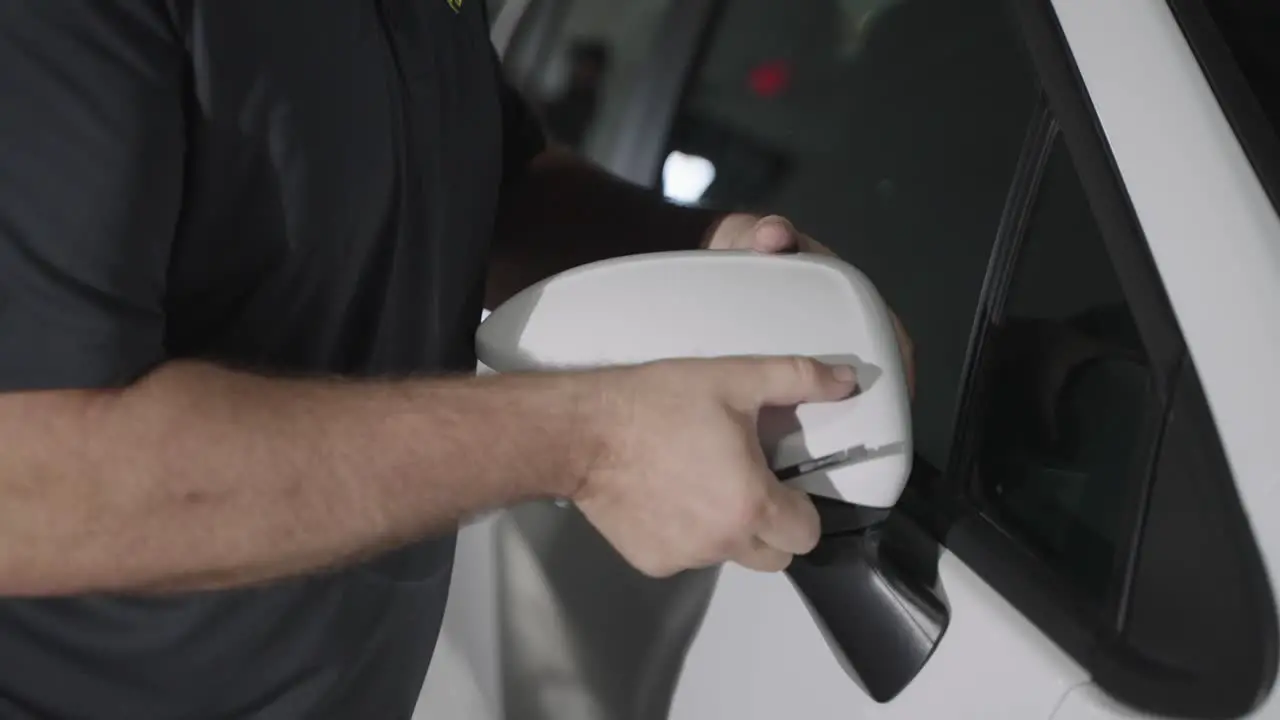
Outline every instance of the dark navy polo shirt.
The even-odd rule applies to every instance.
[[[201,358],[274,373],[373,376],[474,369],[473,334],[479,318],[490,239],[501,191],[542,146],[541,132],[501,77],[481,0],[0,0],[0,391],[122,387],[168,359]],[[36,717],[153,720],[175,718],[408,718],[439,632],[453,556],[452,537],[437,538],[347,571],[245,590],[159,598],[108,597],[0,602],[0,719]]]

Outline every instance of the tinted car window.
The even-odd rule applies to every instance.
[[[1230,50],[1253,94],[1266,115],[1273,131],[1280,133],[1280,4],[1255,0],[1205,0],[1204,4]]]
[[[987,262],[1035,99],[1034,78],[1000,1],[915,0],[866,2],[807,0],[803,4],[768,0],[728,0],[673,122],[661,184],[668,196],[679,201],[731,209],[756,209],[782,213],[869,275],[909,328],[918,347],[918,391],[915,409],[916,447],[935,466],[944,466],[963,361]]]
[[[996,318],[982,369],[987,389],[976,475],[982,494],[1002,525],[1014,531],[1075,585],[1101,602],[1111,581],[1118,549],[1126,540],[1124,513],[1132,481],[1149,460],[1144,431],[1158,410],[1150,364],[1066,146],[1059,139],[1050,156],[1025,238],[1019,250],[1003,312]]]
[[[1280,4],[1255,0],[1167,0],[1194,52],[1228,120],[1232,125],[1263,186],[1276,208],[1280,210]]]

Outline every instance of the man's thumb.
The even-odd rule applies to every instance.
[[[785,356],[753,359],[739,372],[731,372],[728,378],[732,394],[737,402],[752,409],[767,406],[790,406],[804,403],[842,400],[851,395],[857,387],[855,370],[849,365],[830,365],[809,357],[799,356]]]

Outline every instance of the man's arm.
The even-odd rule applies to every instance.
[[[781,570],[794,554],[811,551],[819,533],[817,514],[804,492],[779,484],[760,456],[755,420],[761,407],[845,399],[856,384],[851,368],[830,368],[803,357],[672,361],[595,372],[428,380],[366,381],[269,379],[196,363],[170,362],[124,390],[46,391],[0,394],[0,597],[214,589],[276,579],[349,563],[452,526],[473,513],[547,495],[572,498],[622,555],[645,573],[662,576],[731,559],[761,570]]]
[[[460,517],[530,498],[574,495],[590,460],[589,405],[598,400],[589,375],[550,375],[384,382],[270,379],[193,363],[168,363],[127,389],[110,391],[46,391],[0,395],[0,596],[69,594],[87,591],[185,590],[225,587],[294,575],[362,558],[454,526]]]
[[[0,98],[11,99],[0,113],[0,595],[45,595],[91,591],[222,587],[332,566],[447,527],[472,511],[539,494],[559,493],[578,473],[568,443],[583,439],[570,418],[590,379],[562,388],[560,377],[365,383],[256,377],[172,359],[166,349],[168,277],[174,230],[180,223],[187,130],[184,108],[189,57],[165,4],[144,0],[104,0],[88,3],[0,0]]]

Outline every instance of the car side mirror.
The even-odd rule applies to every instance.
[[[910,473],[913,454],[908,387],[889,310],[870,280],[854,267],[836,258],[809,254],[769,255],[743,251],[678,251],[631,256],[594,263],[563,272],[522,291],[492,312],[481,324],[475,339],[480,364],[496,372],[581,369],[675,358],[750,355],[804,355],[857,368],[860,392],[848,400],[768,410],[761,418],[759,439],[778,478],[815,495],[868,508],[890,508],[897,502]]]
[[[815,496],[825,536],[811,555],[796,558],[787,573],[828,637],[832,650],[873,699],[887,703],[913,680],[932,654],[949,623],[950,611],[936,574],[937,553],[890,516],[912,471],[913,448],[908,387],[890,312],[873,285],[859,270],[836,258],[807,254],[774,256],[732,251],[686,251],[640,255],[604,261],[569,270],[528,288],[492,312],[480,325],[475,342],[482,369],[500,372],[580,369],[674,358],[743,355],[803,355],[856,367],[860,392],[844,401],[770,410],[761,416],[761,445],[778,478]]]

